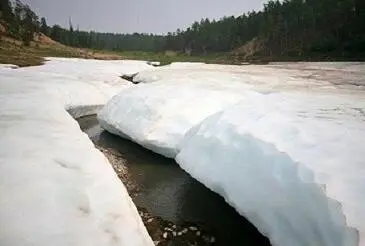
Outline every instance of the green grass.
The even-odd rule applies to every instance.
[[[17,65],[22,67],[26,66],[39,65],[43,64],[44,60],[42,56],[34,54],[30,50],[24,49],[15,45],[2,41],[0,41],[0,63],[7,64],[12,64]]]
[[[0,41],[0,63],[5,64],[12,64],[17,65],[21,67],[42,65],[45,61],[44,57],[81,57],[71,49],[64,49],[57,47],[30,47],[20,46],[4,41]]]

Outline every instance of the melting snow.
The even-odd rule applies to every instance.
[[[86,135],[82,133],[77,123],[65,110],[69,110],[76,117],[96,112],[113,95],[130,86],[129,82],[123,82],[118,76],[127,72],[135,72],[151,68],[145,62],[122,61],[101,61],[53,58],[43,66],[18,69],[11,69],[7,66],[0,66],[0,128],[1,132],[0,149],[0,245],[56,245],[60,246],[71,245],[87,246],[114,245],[153,245],[133,203],[126,190],[104,156],[96,149]]]
[[[123,91],[108,102],[99,115],[102,127],[113,133],[126,137],[156,152],[169,157],[175,157],[180,166],[208,187],[221,195],[244,216],[248,218],[262,233],[269,237],[273,245],[288,246],[298,245],[325,246],[340,246],[365,245],[365,105],[364,78],[365,65],[361,63],[287,63],[264,66],[230,66],[195,64],[176,64],[139,73],[134,80],[144,83]]]

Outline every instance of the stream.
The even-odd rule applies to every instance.
[[[103,151],[106,156],[115,155],[112,159],[108,158],[116,171],[116,166],[113,162],[121,161],[124,174],[122,179],[139,211],[142,218],[148,230],[156,245],[182,246],[187,245],[260,246],[270,245],[268,239],[260,234],[254,226],[239,214],[218,195],[207,188],[180,168],[175,161],[156,154],[130,141],[108,133],[100,128],[95,114],[77,119],[81,129],[85,132],[97,147]],[[205,235],[201,241],[194,239],[175,240],[172,238],[184,233],[183,229],[181,234],[171,233],[179,228],[191,228],[193,233],[185,233],[195,237]],[[147,223],[157,221],[154,229]],[[144,219],[147,213],[148,217]]]

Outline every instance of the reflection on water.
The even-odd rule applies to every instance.
[[[133,200],[137,206],[146,208],[149,212],[155,216],[159,216],[166,220],[179,224],[186,222],[201,224],[210,229],[217,237],[219,245],[230,246],[261,246],[270,245],[267,239],[260,234],[255,227],[242,217],[219,196],[194,179],[179,167],[174,160],[165,158],[145,149],[134,143],[103,131],[100,127],[95,116],[89,116],[78,119],[81,129],[86,132],[95,144],[105,148],[111,148],[119,152],[126,163],[130,176],[138,186],[140,192]]]

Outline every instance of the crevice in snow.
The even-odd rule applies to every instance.
[[[65,108],[68,113],[75,119],[85,116],[94,115],[98,113],[103,107],[105,105],[77,105],[73,106],[66,106]]]
[[[138,74],[139,73],[135,73],[131,74],[124,74],[119,77],[121,78],[128,81],[134,83],[132,84],[136,84],[140,83],[138,81],[134,81],[134,79]]]

